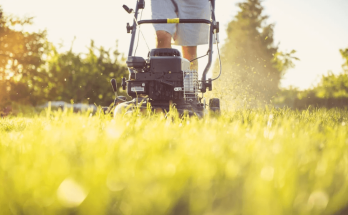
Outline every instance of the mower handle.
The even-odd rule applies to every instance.
[[[138,19],[138,13],[139,9],[145,9],[145,0],[137,0],[133,24],[132,26],[127,26],[132,32],[131,40],[129,49],[128,56],[133,56],[133,51],[135,38],[137,27],[137,25],[153,23],[167,24],[178,23],[195,23],[210,24],[209,36],[210,35],[208,44],[209,48],[208,53],[208,63],[206,66],[202,75],[201,81],[202,87],[201,92],[204,93],[206,92],[206,88],[212,89],[212,79],[207,80],[206,77],[208,72],[211,67],[213,55],[213,43],[214,33],[215,29],[217,34],[219,30],[218,24],[215,18],[215,0],[209,0],[211,4],[212,13],[211,14],[212,21],[207,20],[203,19],[178,19],[180,18],[172,19],[168,19],[146,20],[141,20],[137,21]],[[130,76],[135,72],[130,69],[129,68]]]
[[[172,19],[160,19],[146,20],[142,20],[138,21],[138,25],[145,24],[173,24],[177,23],[178,24],[191,23],[210,24],[211,26],[212,22],[210,20],[202,19],[184,19],[174,18]]]

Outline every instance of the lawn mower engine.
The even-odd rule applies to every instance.
[[[115,113],[120,113],[127,107],[131,109],[136,108],[146,109],[148,105],[147,102],[151,104],[152,109],[156,110],[169,111],[170,105],[173,105],[181,114],[186,110],[190,116],[191,115],[203,116],[205,104],[201,102],[198,96],[199,88],[198,74],[197,71],[190,70],[190,62],[186,59],[181,57],[180,52],[175,49],[152,49],[147,60],[141,57],[129,56],[126,62],[130,72],[130,77],[127,82],[123,77],[122,86],[125,91],[126,89],[128,95],[134,99],[131,101],[121,103],[123,98],[118,97],[115,101],[116,108]]]

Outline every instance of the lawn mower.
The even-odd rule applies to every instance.
[[[115,78],[111,80],[111,84],[116,97],[114,101],[113,108],[114,115],[128,112],[132,112],[136,109],[144,110],[150,108],[154,111],[168,112],[170,108],[174,107],[180,114],[188,113],[190,116],[195,115],[202,118],[208,109],[215,112],[220,112],[220,100],[217,98],[210,99],[207,105],[203,95],[207,90],[212,91],[212,82],[218,78],[221,74],[221,59],[220,62],[220,75],[214,79],[207,79],[207,75],[212,63],[213,53],[214,35],[218,38],[219,28],[219,24],[215,19],[215,0],[209,0],[211,5],[211,20],[201,19],[182,19],[176,18],[145,20],[138,20],[138,16],[139,10],[145,8],[145,0],[137,0],[135,12],[127,6],[123,4],[123,8],[130,14],[134,14],[133,26],[127,23],[127,33],[131,33],[131,38],[128,56],[126,63],[129,71],[128,81],[123,77],[121,85],[123,90],[126,90],[128,95],[133,99],[127,102],[125,96],[117,96],[117,86]],[[146,60],[142,57],[132,55],[137,29],[140,25],[147,24],[174,24],[172,23],[182,24],[189,23],[206,24],[210,25],[209,49],[207,55],[209,59],[201,78],[198,77],[198,72],[190,69],[191,62],[181,56],[181,53],[175,49],[153,49],[149,52]]]

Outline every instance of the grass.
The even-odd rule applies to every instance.
[[[343,210],[348,203],[348,111],[340,109],[295,111],[286,109],[248,110],[224,113],[219,117],[207,117],[203,119],[189,118],[180,119],[173,117],[165,118],[160,115],[151,115],[139,117],[127,117],[114,119],[99,114],[92,116],[88,113],[74,114],[68,111],[45,112],[38,116],[5,118],[0,120],[0,214],[199,214],[334,214]]]

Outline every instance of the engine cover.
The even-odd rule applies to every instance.
[[[184,98],[186,94],[184,94],[183,90],[174,90],[177,89],[184,89],[184,79],[185,71],[189,71],[190,67],[190,63],[187,59],[180,57],[180,52],[174,49],[155,49],[150,52],[148,62],[143,69],[139,69],[133,78],[127,82],[127,91],[128,95],[134,98],[141,96],[146,96],[153,101],[160,101],[179,100]],[[134,57],[133,61],[138,60],[138,58]]]

